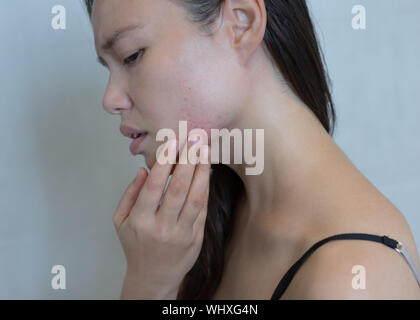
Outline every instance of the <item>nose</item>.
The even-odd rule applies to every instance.
[[[132,103],[130,98],[126,92],[118,87],[114,85],[109,80],[108,85],[103,98],[103,108],[109,113],[114,115],[119,114],[124,110],[128,110],[132,107]]]

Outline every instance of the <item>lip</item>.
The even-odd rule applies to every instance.
[[[131,143],[129,148],[132,155],[136,155],[142,152],[141,146],[143,145],[143,141],[147,138],[148,134],[149,133],[144,133],[146,134],[143,134],[139,137],[133,140]]]
[[[121,124],[120,126],[120,130],[121,134],[134,140],[131,143],[129,148],[131,153],[134,155],[138,154],[142,151],[141,148],[142,142],[144,141],[148,134],[148,132],[144,130],[135,128],[125,125]],[[137,138],[133,138],[133,135],[139,135],[137,134],[141,134],[141,136]]]
[[[135,128],[127,126],[128,125],[123,125],[121,124],[120,126],[120,130],[121,134],[127,137],[131,138],[132,135],[135,135],[141,133],[147,133],[147,131],[140,129]]]

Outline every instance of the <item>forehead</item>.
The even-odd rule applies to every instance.
[[[101,44],[118,29],[121,29],[130,25],[143,24],[148,20],[156,15],[164,0],[95,0],[92,10],[92,15],[91,19],[95,38],[95,44],[97,45]]]

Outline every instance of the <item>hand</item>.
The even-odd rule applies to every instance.
[[[134,283],[138,286],[144,285],[144,290],[151,293],[155,287],[158,293],[164,287],[174,287],[179,286],[187,272],[191,269],[198,257],[201,250],[207,213],[210,167],[209,146],[201,144],[200,164],[177,164],[161,204],[159,205],[167,180],[174,165],[170,163],[163,164],[164,151],[168,148],[163,148],[149,174],[143,167],[138,172],[137,176],[123,194],[113,217],[113,221],[125,254],[127,262],[127,270],[126,279],[137,279]],[[171,160],[175,160],[177,153],[177,140],[173,149]],[[187,150],[184,146],[182,156],[186,155]],[[192,148],[198,151],[199,143]]]

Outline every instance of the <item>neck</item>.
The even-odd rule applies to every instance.
[[[237,215],[238,232],[251,229],[255,230],[258,226],[262,226],[261,231],[266,232],[275,220],[276,232],[283,230],[283,235],[295,237],[305,233],[305,228],[321,221],[337,208],[339,197],[348,192],[349,185],[343,185],[342,179],[360,182],[363,178],[359,172],[336,144],[310,109],[306,106],[293,94],[283,88],[278,81],[262,82],[253,93],[254,98],[246,107],[240,118],[233,124],[233,128],[248,129],[264,129],[264,169],[260,175],[247,175],[245,170],[249,164],[228,164],[241,177],[245,187],[245,195],[241,202]]]

